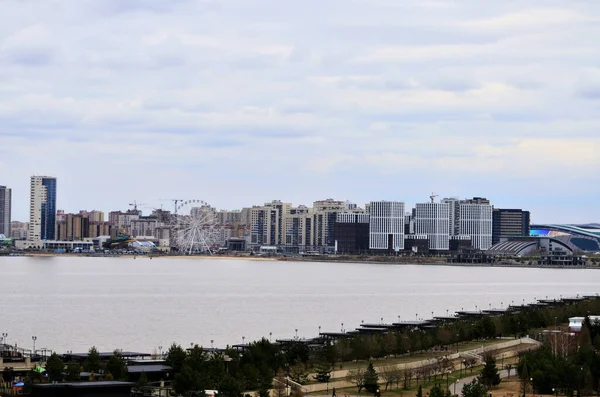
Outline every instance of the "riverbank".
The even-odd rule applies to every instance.
[[[492,267],[511,268],[569,269],[573,270],[592,269],[600,269],[600,265],[589,264],[580,266],[556,265],[546,265],[528,264],[516,262],[478,263],[460,263],[448,262],[446,257],[367,256],[326,255],[304,256],[265,256],[244,254],[238,255],[196,255],[152,254],[112,254],[98,253],[94,254],[86,253],[63,253],[41,252],[17,252],[2,257],[73,257],[106,258],[137,259],[170,259],[201,260],[239,260],[262,261],[309,262],[353,263],[387,265],[413,265],[459,267],[486,268]]]

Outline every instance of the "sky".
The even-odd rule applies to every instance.
[[[309,205],[316,200],[332,198],[360,204],[373,200],[401,200],[409,206],[428,200],[433,191],[443,197],[488,197],[497,208],[525,208],[532,212],[532,222],[600,222],[600,47],[600,3],[596,0],[461,0],[135,0],[0,0],[0,184],[13,188],[13,220],[27,220],[30,175],[49,175],[58,177],[58,207],[66,211],[127,209],[134,200],[148,208],[172,208],[168,199],[200,199],[219,209],[241,208],[274,200]]]

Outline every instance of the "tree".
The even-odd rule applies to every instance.
[[[176,375],[174,381],[174,389],[177,394],[184,394],[190,392],[203,393],[205,389],[203,385],[199,374],[190,367],[187,363],[183,363],[181,367],[181,372]]]
[[[510,378],[511,374],[511,370],[513,369],[513,365],[509,363],[510,364],[506,364],[505,367],[508,373],[508,376],[506,377]]]
[[[469,383],[464,385],[462,391],[462,397],[488,397],[488,390],[485,385],[481,383],[476,379]]]
[[[113,377],[113,379],[121,381],[127,379],[127,368],[126,363],[123,357],[118,350],[115,350],[113,354],[109,359],[106,368],[107,373],[110,373]]]
[[[429,397],[445,397],[445,394],[443,390],[439,384],[435,384],[430,390],[428,394]]]
[[[365,372],[364,370],[359,368],[360,369],[355,369],[348,371],[348,373],[346,377],[346,380],[350,383],[356,386],[359,394],[365,386]]]
[[[478,378],[479,382],[489,388],[496,386],[500,384],[500,377],[496,365],[496,359],[490,355],[485,358],[485,364]]]
[[[289,368],[289,377],[295,382],[301,384],[305,384],[309,382],[309,376],[310,372],[308,366],[298,361],[296,364]]]
[[[167,352],[165,361],[168,366],[172,367],[175,373],[180,373],[182,369],[183,364],[187,358],[187,354],[181,346],[177,344],[173,343]]]
[[[141,388],[147,386],[149,382],[148,378],[145,372],[142,372],[140,375],[139,380],[138,378],[137,386]]]
[[[63,378],[63,374],[65,366],[60,358],[57,353],[52,353],[48,359],[46,363],[46,371],[51,382],[60,382]]]
[[[314,368],[315,373],[314,377],[317,382],[324,383],[328,383],[331,378],[331,368],[329,364],[327,363],[317,363]]]
[[[218,395],[222,397],[242,397],[243,388],[239,381],[227,373],[223,378],[219,384],[218,389]]]
[[[375,393],[378,389],[378,375],[372,363],[370,362],[365,372],[364,377],[364,387],[368,392]]]
[[[99,371],[101,367],[101,361],[99,353],[95,346],[94,346],[89,349],[88,353],[88,357],[86,359],[84,363],[84,368],[86,371],[94,373]]]
[[[469,368],[471,373],[472,373],[473,369],[473,365],[474,367],[476,363],[477,365],[477,359],[473,357],[467,357],[464,361],[465,371],[466,373],[466,369]]]
[[[387,391],[389,385],[393,385],[394,382],[397,381],[397,377],[399,376],[397,369],[395,366],[387,366],[382,368],[381,367],[380,374],[382,379],[385,385],[385,390]]]
[[[72,362],[67,365],[66,376],[67,380],[72,382],[81,380],[81,368],[79,364],[74,362]]]
[[[416,395],[416,397],[423,397],[422,385],[419,385]]]
[[[275,397],[283,397],[287,396],[287,389],[288,383],[284,373],[283,370],[279,369],[276,374],[274,386],[275,392]]]

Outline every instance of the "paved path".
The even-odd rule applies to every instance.
[[[458,380],[456,383],[449,386],[449,389],[452,394],[458,395],[458,397],[462,397],[462,390],[464,385],[470,383],[479,376],[475,375],[469,377]],[[499,373],[501,379],[508,378],[508,370],[500,370]],[[516,371],[511,369],[511,376],[516,376]]]

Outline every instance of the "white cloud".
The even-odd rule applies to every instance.
[[[149,202],[168,191],[178,196],[203,198],[218,207],[240,207],[275,198],[305,204],[321,197],[338,197],[362,203],[381,196],[415,201],[432,189],[454,195],[484,194],[500,205],[522,205],[550,221],[600,220],[598,206],[567,208],[577,189],[553,190],[556,176],[597,187],[600,75],[598,71],[600,3],[581,0],[483,2],[478,1],[338,0],[327,1],[221,0],[138,1],[131,4],[113,0],[43,2],[9,0],[2,3],[3,22],[0,26],[0,183],[15,187],[15,219],[26,218],[28,176],[37,172],[59,176],[59,205],[69,211],[91,206],[107,210],[123,207],[134,197]],[[539,198],[551,191],[558,198],[548,205]],[[506,195],[507,191],[524,197],[522,203]],[[82,190],[80,180],[94,181]],[[592,198],[599,191],[585,191]]]

